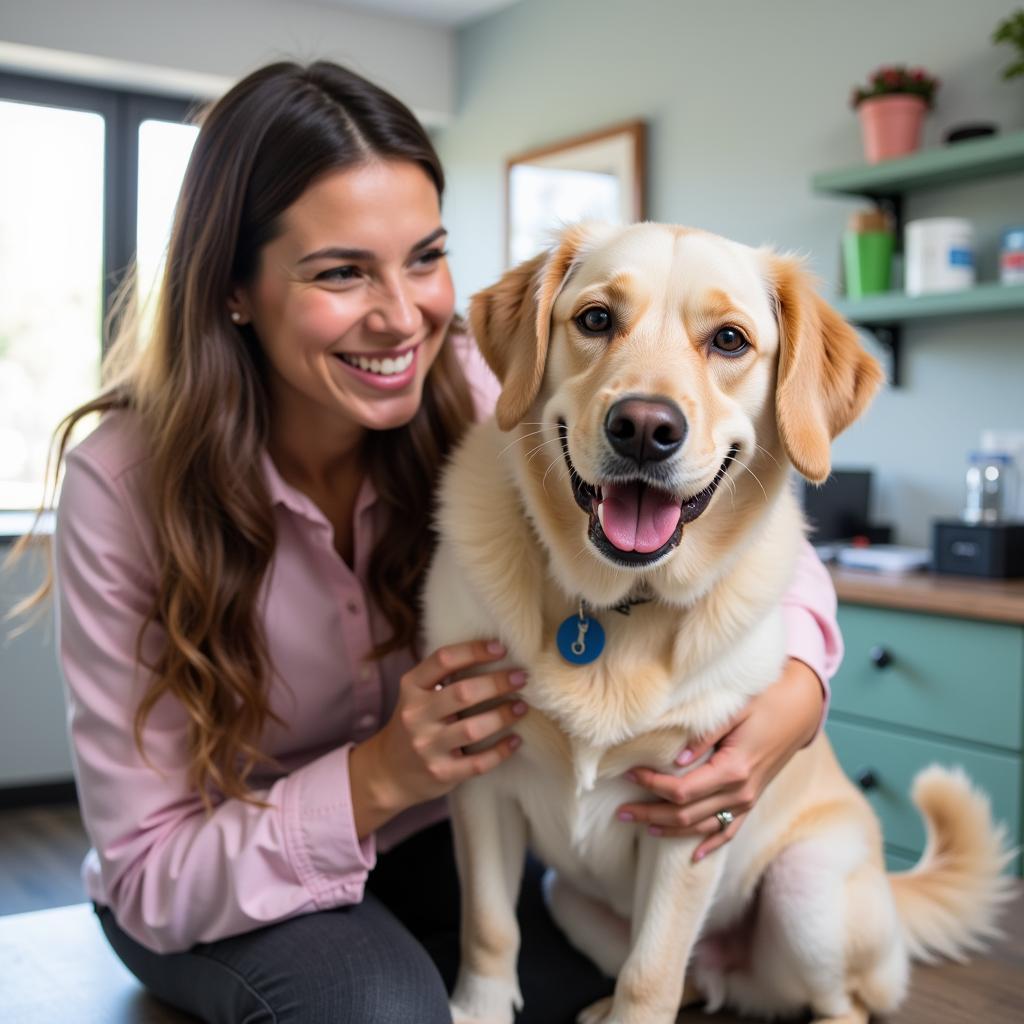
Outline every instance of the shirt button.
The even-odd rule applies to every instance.
[[[347,610],[350,614],[355,615],[359,614],[360,610],[359,604],[353,600],[348,601],[346,606]]]
[[[360,729],[369,729],[374,727],[377,722],[376,717],[372,714],[366,714],[359,719],[357,723]]]

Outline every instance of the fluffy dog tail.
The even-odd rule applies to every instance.
[[[1015,853],[1007,849],[1005,829],[993,822],[989,799],[973,785],[961,768],[949,770],[933,764],[919,773],[912,784],[912,799],[925,818],[928,840],[920,862],[911,870],[889,876],[908,950],[915,959],[932,962],[940,956],[962,961],[968,952],[982,950],[987,941],[1000,935],[995,923],[1001,906],[1012,897],[1012,879],[1001,873]]]

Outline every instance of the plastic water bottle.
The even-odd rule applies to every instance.
[[[1001,452],[971,452],[966,475],[966,498],[963,516],[964,521],[972,524],[1000,522],[1008,517],[1008,513],[1014,506],[1015,497],[1014,480],[1014,462],[1009,454]]]

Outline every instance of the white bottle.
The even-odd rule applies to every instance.
[[[918,219],[905,224],[905,291],[910,295],[960,290],[972,287],[975,282],[975,253],[973,227],[969,220],[963,218],[942,217]]]

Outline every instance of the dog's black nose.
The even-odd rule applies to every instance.
[[[613,449],[619,454],[635,461],[638,465],[665,459],[677,451],[683,444],[687,431],[687,422],[681,409],[672,401],[631,397],[620,400],[611,406],[605,419],[605,433]]]

